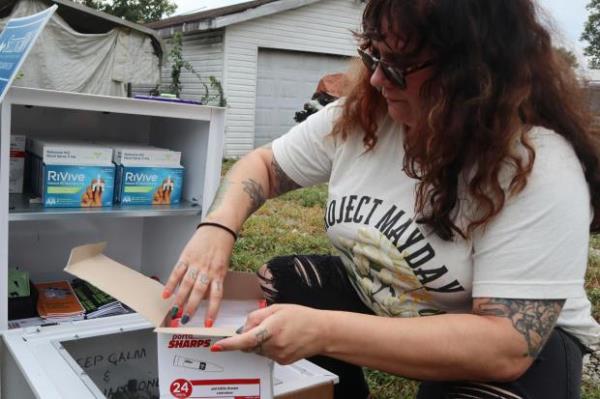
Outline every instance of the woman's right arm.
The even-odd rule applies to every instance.
[[[173,314],[183,308],[182,324],[185,324],[190,317],[194,315],[202,299],[208,295],[208,307],[204,322],[205,326],[210,327],[216,318],[223,291],[222,286],[227,270],[235,241],[232,235],[224,229],[213,226],[203,226],[195,232],[186,245],[166,284],[163,297],[168,298],[178,287]],[[259,148],[245,156],[236,163],[222,180],[214,200],[204,221],[221,224],[237,232],[249,216],[262,206],[266,199],[274,197],[299,187],[280,168],[270,148]]]

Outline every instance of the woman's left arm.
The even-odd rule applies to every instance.
[[[450,314],[416,318],[389,318],[345,312],[317,310],[295,305],[274,305],[252,313],[249,317],[242,334],[222,340],[214,345],[213,350],[252,350],[267,356],[282,364],[288,364],[299,359],[319,354],[414,379],[433,380],[511,381],[516,379],[527,370],[545,343],[553,328],[565,300],[544,300],[480,298],[474,300],[473,314]]]

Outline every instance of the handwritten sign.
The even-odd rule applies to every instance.
[[[127,397],[138,397],[148,398],[159,398],[157,349],[156,336],[151,329],[145,330],[133,331],[61,342],[66,351],[83,371],[87,374],[100,391],[109,399],[117,399]]]

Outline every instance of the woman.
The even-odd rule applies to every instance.
[[[272,149],[260,148],[239,161],[228,174],[206,219],[186,246],[167,284],[166,297],[179,285],[176,303],[185,307],[184,323],[203,297],[208,297],[207,326],[215,319],[235,235],[245,219],[267,199],[296,188],[327,181],[330,192],[324,221],[337,256],[297,256],[276,258],[261,268],[259,274],[267,299],[274,305],[250,314],[242,334],[219,341],[212,350],[253,350],[284,364],[307,356],[341,376],[335,398],[366,398],[369,393],[358,365],[420,380],[419,398],[579,398],[582,352],[598,343],[599,327],[590,314],[590,305],[583,288],[590,232],[600,230],[600,164],[598,144],[576,80],[567,63],[553,51],[549,34],[536,19],[535,5],[529,0],[371,0],[366,4],[359,41],[363,70],[347,98],[326,108],[272,143]]]

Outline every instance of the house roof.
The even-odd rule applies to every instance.
[[[157,32],[145,26],[131,22],[68,0],[42,0],[49,4],[58,4],[57,12],[72,28],[81,33],[89,34],[100,33],[105,33],[117,27],[135,30],[145,34],[151,37],[154,48],[158,55],[162,57],[162,41]],[[7,0],[4,4],[0,5],[0,18],[9,16],[14,6],[19,0]]]
[[[162,33],[169,30],[188,32],[215,29],[221,28],[228,25],[300,7],[317,2],[322,0],[250,0],[235,4],[172,17],[146,24],[147,27],[158,30]]]

